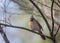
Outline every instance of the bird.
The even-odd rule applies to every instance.
[[[46,39],[44,35],[41,30],[43,30],[41,25],[40,24],[33,16],[34,15],[32,15],[29,22],[29,25],[32,30],[35,31],[39,32],[41,35],[40,35],[43,40],[45,40]]]

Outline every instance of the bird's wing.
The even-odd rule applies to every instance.
[[[35,19],[34,19],[38,25],[40,29],[42,29],[43,31],[43,29],[39,22]]]

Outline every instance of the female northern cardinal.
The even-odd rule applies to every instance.
[[[41,35],[40,35],[43,40],[45,40],[45,37],[41,30],[42,29],[43,30],[41,25],[39,23],[33,16],[33,14],[30,19],[29,26],[30,24],[30,28],[34,31],[38,31]]]

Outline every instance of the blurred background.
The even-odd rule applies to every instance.
[[[29,1],[30,0],[0,0],[0,23],[2,23],[16,26],[25,27],[29,29],[30,29],[29,25],[29,21],[32,14],[33,14],[35,19],[39,21],[39,22],[42,26],[44,30],[44,34],[50,36],[49,33],[49,32],[45,23],[43,19],[37,10]],[[52,43],[52,41],[51,40],[46,38],[46,40],[42,40],[39,35],[36,34],[22,29],[15,28],[9,27],[4,27],[3,25],[3,29],[6,34],[8,39],[10,42],[11,43]],[[44,15],[48,21],[51,27],[51,8],[50,10],[51,4],[51,0],[35,0],[33,1],[37,4],[44,14]],[[60,9],[55,3],[54,6],[54,14],[55,26],[55,30],[54,31],[56,32],[58,25],[56,24],[60,24]],[[60,39],[60,32],[59,32],[56,38],[57,42],[59,43]],[[3,38],[0,33],[0,43],[5,43]],[[56,2],[59,4],[57,1]]]

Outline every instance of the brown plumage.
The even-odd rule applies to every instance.
[[[45,40],[45,37],[41,30],[42,29],[43,31],[42,27],[38,21],[32,16],[31,16],[29,24],[31,29],[40,33],[42,35],[40,35],[43,40]]]

